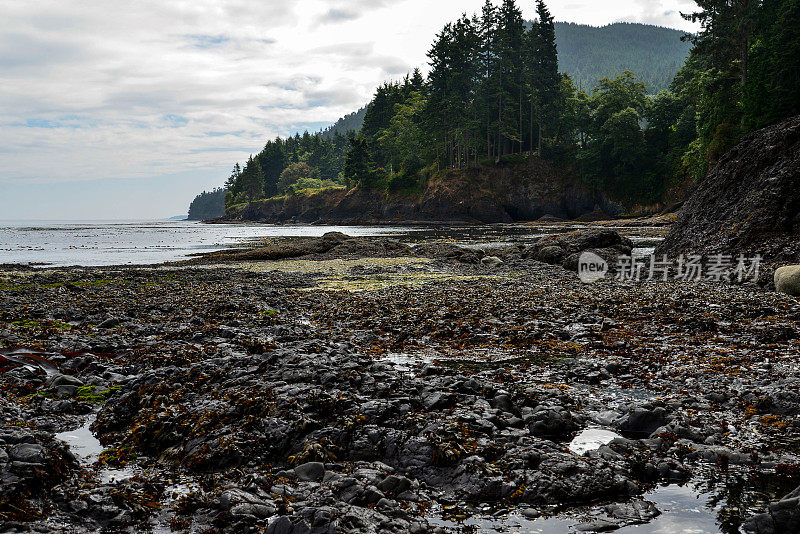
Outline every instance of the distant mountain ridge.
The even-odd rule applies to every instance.
[[[366,105],[360,109],[341,118],[335,123],[322,131],[320,134],[323,139],[327,139],[338,133],[342,135],[346,135],[350,132],[358,131],[363,123],[367,108]]]
[[[644,81],[651,95],[668,88],[675,75],[682,66],[691,48],[691,44],[680,40],[685,32],[675,29],[636,23],[618,23],[597,27],[573,23],[556,22],[555,26],[559,60],[559,70],[570,74],[578,86],[589,92],[596,86],[599,79],[605,77],[612,78],[627,69],[635,73],[640,81]]]

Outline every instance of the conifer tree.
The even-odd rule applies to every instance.
[[[532,26],[530,39],[533,49],[531,70],[532,78],[532,99],[535,103],[538,126],[538,154],[542,155],[542,145],[544,133],[553,130],[560,114],[557,105],[559,98],[560,77],[558,71],[558,62],[554,20],[543,0],[537,0],[537,22]],[[531,131],[531,140],[535,132]]]

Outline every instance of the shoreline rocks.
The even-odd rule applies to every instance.
[[[800,372],[794,362],[800,312],[780,296],[753,288],[713,284],[643,283],[636,286],[609,279],[587,287],[572,273],[524,256],[529,247],[509,246],[485,252],[440,243],[411,247],[411,262],[364,262],[333,275],[326,268],[363,253],[368,259],[398,247],[388,242],[329,236],[330,249],[301,256],[317,261],[320,272],[299,272],[283,261],[256,261],[147,268],[70,269],[9,273],[12,289],[0,290],[0,352],[20,361],[0,361],[0,435],[16,436],[0,446],[0,471],[19,476],[11,463],[42,463],[49,473],[30,475],[42,490],[23,499],[33,513],[15,528],[59,532],[100,529],[147,531],[151,528],[334,532],[455,532],[437,519],[480,514],[502,524],[504,514],[519,512],[531,522],[561,506],[582,523],[586,510],[606,527],[652,520],[655,512],[643,499],[658,484],[683,483],[697,475],[709,482],[727,480],[729,472],[792,478],[797,457]],[[98,464],[79,467],[68,458],[47,464],[49,451],[66,451],[52,434],[83,426],[86,414],[96,414],[91,430],[103,447]],[[566,252],[630,246],[615,233],[573,235],[532,243],[531,253],[553,245]],[[598,427],[624,435],[577,455],[569,444],[583,430]],[[504,261],[490,270],[480,262],[485,255]],[[26,361],[16,347],[37,347]],[[99,327],[112,316],[120,323]]]
[[[724,156],[704,180],[700,182],[678,213],[678,217],[665,240],[656,250],[657,255],[701,254],[707,256],[716,254],[749,255],[759,254],[770,264],[777,263],[800,262],[800,165],[797,155],[800,151],[800,115],[748,135]]]

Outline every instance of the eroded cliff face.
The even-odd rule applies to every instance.
[[[680,211],[676,223],[663,243],[657,250],[657,254],[677,255],[683,253],[717,254],[760,254],[769,262],[800,262],[800,115],[781,123],[750,134],[725,155],[693,193]]]
[[[567,219],[573,219],[590,214],[612,216],[621,213],[622,207],[600,195],[591,192],[575,178],[566,178],[558,173],[546,162],[534,160],[528,163],[491,168],[478,168],[442,173],[428,182],[421,193],[412,194],[358,189],[346,190],[329,190],[311,194],[301,193],[283,199],[266,201],[252,205],[235,214],[228,215],[225,219],[279,223],[283,222],[358,223],[401,221],[438,222],[471,222],[492,223],[536,220],[546,215]]]

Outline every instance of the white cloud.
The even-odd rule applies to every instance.
[[[437,30],[464,12],[478,12],[484,0],[441,1],[413,0],[302,0],[290,2],[239,0],[147,1],[125,2],[102,0],[0,0],[0,179],[1,183],[63,182],[105,178],[157,177],[197,169],[217,169],[258,151],[266,139],[329,123],[367,103],[377,85],[426,64],[426,53]],[[681,23],[676,11],[692,9],[685,0],[639,0],[576,4],[573,0],[553,1],[549,5],[557,19],[600,24],[626,19],[673,25]],[[532,2],[520,3],[527,18],[534,17]]]

